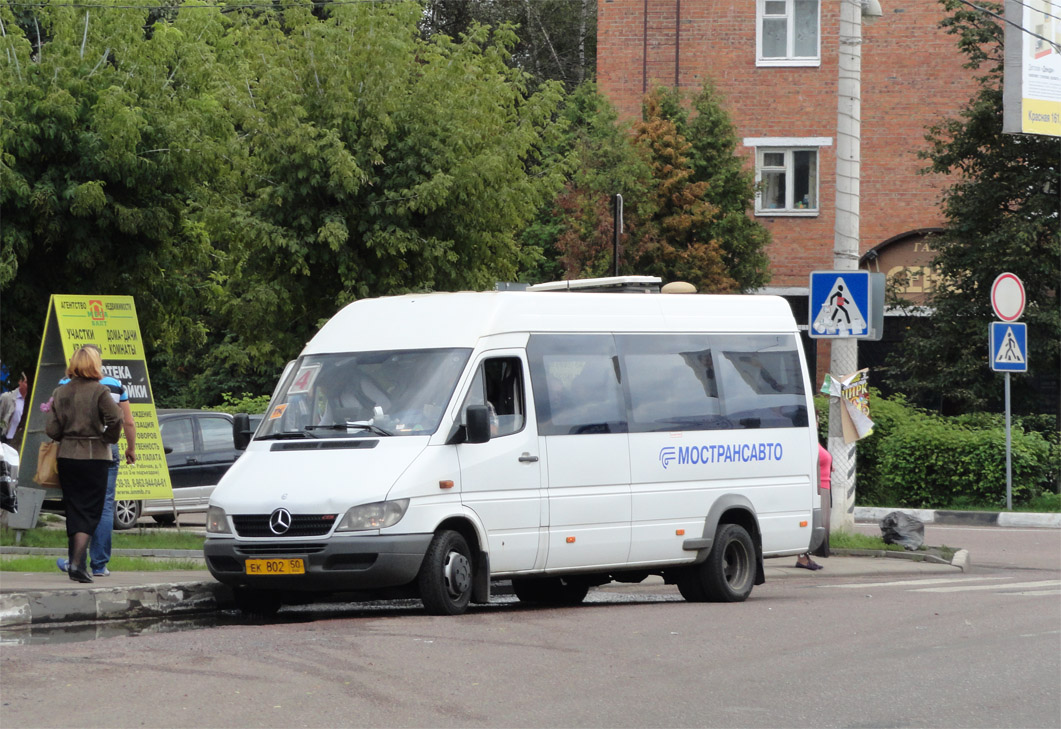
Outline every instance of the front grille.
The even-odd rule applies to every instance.
[[[271,531],[269,525],[270,514],[259,514],[257,515],[233,515],[232,519],[238,535],[242,537],[264,537],[277,538],[319,536],[328,534],[335,522],[337,514],[318,514],[314,515],[292,514],[292,522],[290,527],[285,533],[278,535]]]
[[[327,545],[314,543],[301,543],[296,545],[288,544],[256,543],[250,544],[239,544],[234,550],[239,554],[249,556],[263,556],[285,554],[316,554],[325,550]]]

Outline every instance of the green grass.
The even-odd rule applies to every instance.
[[[113,556],[108,565],[109,569],[114,572],[141,571],[206,570],[205,562],[198,560],[176,559],[170,560],[133,557]],[[0,561],[0,572],[54,572],[60,574],[56,566],[56,556],[1,556]]]
[[[854,549],[906,551],[905,548],[899,545],[885,543],[881,537],[867,535],[855,532],[835,531],[829,533],[830,549]]]
[[[152,532],[141,533],[135,530],[124,532],[114,532],[112,538],[112,549],[173,549],[202,550],[204,537],[188,533],[183,534],[168,532],[164,533]],[[59,548],[65,549],[67,545],[66,529],[35,528],[24,532],[17,546],[26,547]],[[15,530],[5,529],[0,532],[0,546],[15,546]]]
[[[878,550],[908,552],[902,545],[884,543],[883,538],[854,532],[837,531],[829,533],[829,549]],[[938,547],[922,545],[914,554],[924,553],[937,556],[947,561],[952,559],[958,549],[942,545]]]

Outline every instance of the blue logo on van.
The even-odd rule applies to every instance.
[[[668,446],[661,449],[659,456],[659,459],[664,469],[667,469],[670,464],[677,458],[677,449],[672,446]]]
[[[660,449],[659,460],[665,470],[677,460],[677,465],[740,462],[781,461],[783,457],[783,444],[770,442],[747,444],[687,446],[676,447],[667,446]]]

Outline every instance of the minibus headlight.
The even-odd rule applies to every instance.
[[[393,526],[403,517],[408,507],[409,499],[379,502],[357,506],[352,508],[346,513],[335,531],[354,531],[379,529]]]
[[[209,506],[206,517],[206,532],[209,534],[231,534],[226,514],[222,508],[215,506]]]

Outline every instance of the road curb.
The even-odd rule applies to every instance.
[[[917,518],[926,524],[976,526],[1052,528],[1057,529],[1061,528],[1061,513],[997,512],[938,510],[877,507],[855,507],[854,512],[855,521],[861,523],[877,523],[888,514],[898,511]]]
[[[900,559],[909,561],[922,562],[953,566],[964,572],[969,565],[969,551],[962,549],[957,551],[949,561],[939,556],[917,551],[880,550],[868,549],[836,549],[830,548],[830,555],[841,556]]]
[[[166,617],[214,611],[231,602],[231,596],[227,587],[218,582],[198,582],[166,583],[137,587],[97,588],[86,590],[42,590],[0,595],[0,627],[4,628],[46,624],[106,620],[123,620],[153,617]]]

